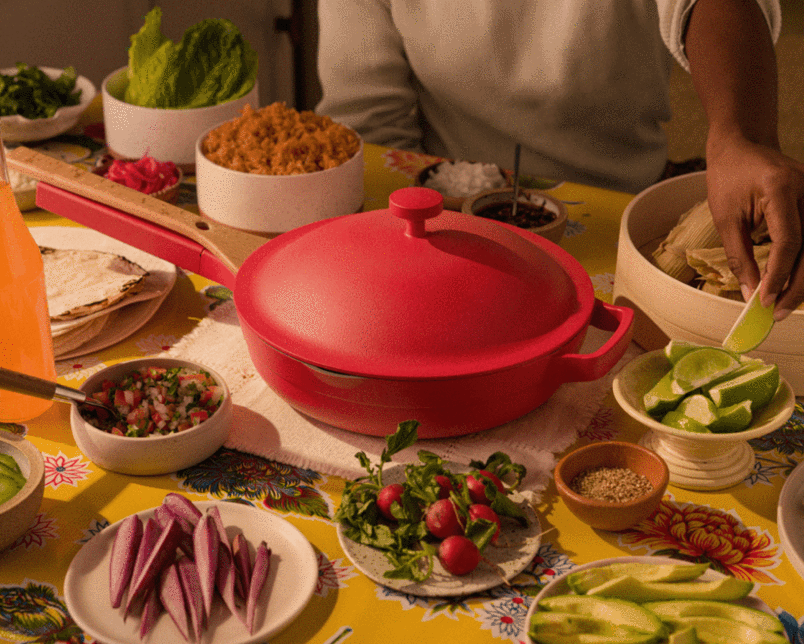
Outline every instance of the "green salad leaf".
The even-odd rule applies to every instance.
[[[54,116],[58,108],[79,104],[82,90],[76,90],[77,74],[73,67],[66,67],[58,78],[52,79],[38,67],[17,63],[17,72],[12,75],[0,75],[0,116],[19,115],[29,119],[49,118]]]
[[[125,102],[143,107],[183,109],[212,106],[244,96],[255,86],[258,62],[256,54],[233,23],[225,19],[205,19],[186,30],[179,44],[167,39],[161,32],[161,8],[155,7],[145,17],[144,24],[137,34],[132,36],[129,51],[128,85],[123,98]]]

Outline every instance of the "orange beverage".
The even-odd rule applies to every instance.
[[[50,322],[47,304],[43,262],[38,247],[26,225],[9,184],[2,144],[0,138],[0,366],[13,370],[53,381],[56,379]],[[39,416],[52,405],[53,401],[0,390],[0,422],[23,422]]]

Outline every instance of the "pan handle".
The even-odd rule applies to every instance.
[[[155,226],[175,233],[195,242],[218,258],[233,275],[252,252],[268,241],[268,238],[232,228],[137,191],[76,166],[24,146],[20,146],[7,153],[6,157],[9,167],[21,173],[43,182],[130,215]],[[93,215],[89,204],[82,223],[93,228]],[[101,222],[104,216],[98,211],[96,219]],[[72,218],[69,213],[59,213],[68,218]]]
[[[588,354],[559,354],[553,358],[550,369],[554,371],[561,382],[578,382],[596,380],[610,371],[621,359],[630,343],[633,332],[634,311],[630,308],[614,305],[595,299],[590,325],[604,331],[613,331],[612,336],[595,352]]]

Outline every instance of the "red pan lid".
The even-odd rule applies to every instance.
[[[331,218],[288,231],[255,251],[236,273],[235,298],[239,317],[271,347],[306,363],[342,373],[383,378],[440,378],[490,372],[508,368],[553,352],[587,328],[595,299],[591,281],[577,260],[555,244],[527,231],[480,217],[442,210],[442,195],[427,188],[410,187],[393,192],[388,209]]]

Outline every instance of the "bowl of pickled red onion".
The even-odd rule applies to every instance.
[[[143,193],[167,202],[173,204],[177,201],[183,176],[182,169],[170,161],[160,161],[150,156],[146,155],[137,160],[127,160],[117,159],[107,154],[99,159],[92,171],[94,173]]]
[[[119,363],[95,373],[81,385],[80,389],[96,400],[115,409],[116,415],[85,405],[74,405],[71,411],[71,429],[77,446],[92,461],[104,469],[129,475],[157,475],[171,473],[197,464],[215,453],[227,438],[232,422],[232,400],[228,387],[220,374],[200,364],[175,358],[145,358]]]

